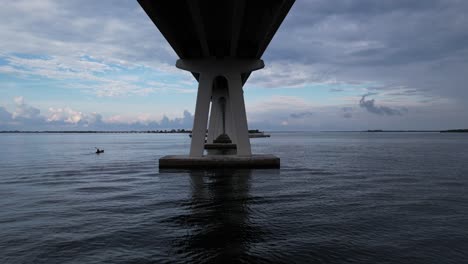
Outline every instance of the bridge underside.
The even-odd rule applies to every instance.
[[[264,167],[279,167],[279,159],[271,155],[252,155],[248,132],[247,122],[243,92],[243,86],[253,71],[263,68],[262,56],[295,0],[137,0],[180,58],[175,65],[181,69],[190,71],[199,83],[190,151],[190,156],[167,156],[160,159],[160,167],[191,167],[195,166],[214,167],[225,166]],[[205,138],[208,127],[208,134]]]
[[[242,59],[260,59],[293,4],[295,0],[165,0],[161,1],[155,0],[137,0],[145,11],[181,59],[199,59],[209,57],[221,58],[228,57],[234,57]],[[250,72],[241,74],[243,83],[248,79]],[[193,73],[195,78],[199,81],[199,73]]]

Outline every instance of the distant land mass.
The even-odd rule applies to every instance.
[[[11,131],[0,131],[0,133],[159,133],[165,134],[168,133],[191,133],[191,130],[179,129],[172,129],[170,130],[155,130],[135,131],[91,131],[93,130],[83,131],[80,130],[76,131],[71,130],[69,131],[21,131],[17,130]]]
[[[449,130],[439,131],[442,133],[468,133],[468,129],[451,129],[453,130]]]
[[[24,131],[16,130],[0,131],[0,133],[133,133],[137,134],[141,133],[164,134],[180,133],[184,133],[191,134],[193,131],[186,129],[172,129],[168,130],[148,130],[138,131],[134,130],[128,131],[105,131],[83,130],[76,130],[54,131]],[[322,132],[344,132],[346,133],[351,132],[382,133],[387,133],[391,132],[396,133],[420,132],[437,133],[468,133],[468,129],[461,129],[439,130],[386,130],[374,129],[376,130],[354,131],[319,131]],[[249,130],[249,134],[259,134],[264,133],[257,129],[253,130]]]
[[[367,132],[405,132],[431,132],[450,133],[468,133],[468,129],[452,129],[450,130],[368,130],[363,132]]]
[[[374,133],[383,132],[399,132],[403,133],[410,132],[437,132],[435,133],[442,132],[439,130],[369,130],[365,131],[362,132],[366,132]]]
[[[163,134],[170,133],[168,134],[175,133],[192,133],[192,131],[187,129],[171,129],[169,130],[148,130],[138,131],[134,130],[128,131],[105,131],[83,130],[76,130],[54,131],[22,131],[18,130],[0,131],[0,133],[152,133]],[[248,130],[249,133],[258,134],[263,133],[263,132],[257,129],[252,129],[254,130]]]
[[[418,132],[421,133],[468,133],[468,129],[460,129],[440,130],[390,130],[372,129],[374,130],[370,130],[358,131],[359,130],[353,131],[320,131],[323,132],[347,132],[354,133],[358,132],[371,133],[391,133],[389,132],[398,133]]]

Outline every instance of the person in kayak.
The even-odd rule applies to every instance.
[[[102,150],[96,147],[96,154],[104,153],[104,150]]]

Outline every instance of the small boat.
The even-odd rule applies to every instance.
[[[249,132],[249,138],[264,138],[272,136],[270,134],[266,134],[265,132],[260,131],[258,132]]]
[[[96,152],[95,153],[97,154],[104,153],[104,152],[103,148],[102,150],[98,148],[96,148]]]

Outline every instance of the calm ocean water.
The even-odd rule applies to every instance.
[[[254,153],[275,153],[282,159],[282,169],[272,170],[159,171],[157,159],[165,154],[184,154],[188,152],[189,139],[186,134],[163,135],[153,134],[0,134],[0,263],[269,263],[468,263],[468,134],[412,133],[299,133],[273,133],[271,138],[252,139]],[[106,149],[102,155],[93,154],[94,146]]]

